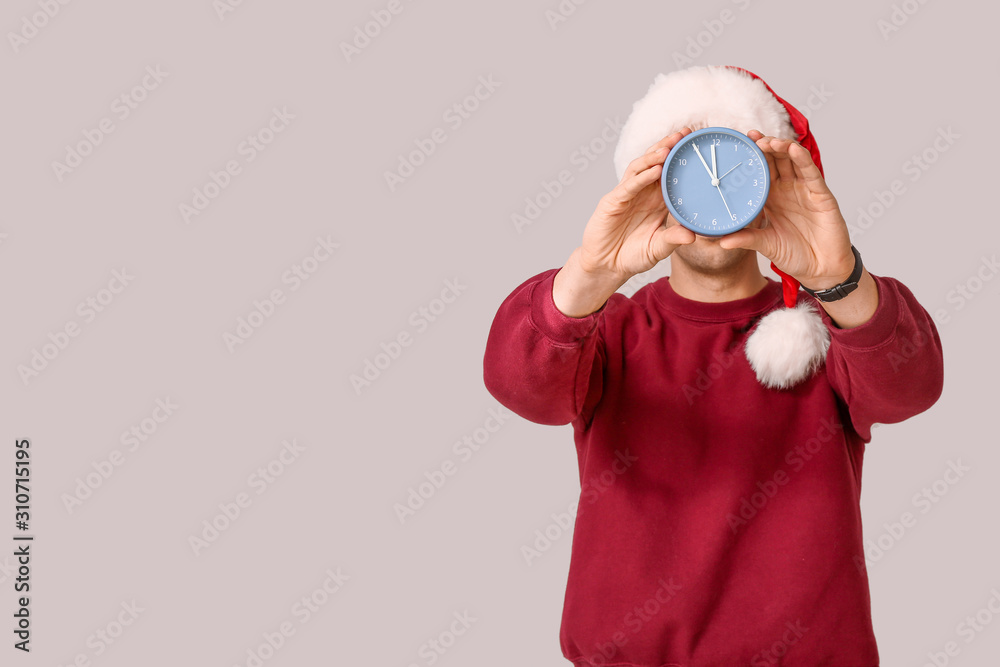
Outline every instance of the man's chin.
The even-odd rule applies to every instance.
[[[744,256],[748,251],[738,248],[725,249],[718,244],[723,236],[705,236],[696,233],[696,239],[693,243],[680,246],[673,252],[695,269],[712,273],[719,271],[726,271],[737,266],[745,260]]]

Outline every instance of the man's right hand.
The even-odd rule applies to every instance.
[[[557,308],[570,317],[583,317],[598,310],[616,290],[634,275],[647,271],[666,258],[680,245],[692,243],[697,239],[694,232],[680,225],[667,211],[660,185],[661,173],[667,154],[692,129],[686,128],[662,139],[629,164],[620,183],[601,199],[584,231],[582,245],[575,250],[565,265],[554,277],[553,298]]]

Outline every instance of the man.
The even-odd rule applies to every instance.
[[[489,392],[509,409],[538,424],[573,424],[581,486],[560,635],[562,654],[578,667],[603,665],[707,667],[755,665],[877,667],[880,661],[872,628],[860,509],[862,459],[874,424],[899,422],[930,408],[942,393],[942,346],[932,319],[901,281],[867,272],[853,248],[844,218],[822,175],[818,150],[804,117],[751,72],[706,66],[659,76],[624,127],[615,158],[621,180],[600,202],[565,264],[524,281],[501,303],[485,345],[484,380]],[[764,214],[742,230],[717,238],[696,235],[668,215],[659,184],[668,151],[695,128],[729,126],[747,134],[767,157],[772,183]],[[766,378],[749,345],[767,317],[790,311],[787,289],[822,326],[821,361],[793,378]],[[630,298],[616,292],[631,276],[648,270],[670,256],[671,274],[641,288]],[[756,253],[772,261],[782,283],[761,274]],[[778,341],[768,355],[794,347],[794,331]],[[822,290],[856,282],[855,286],[831,296]],[[637,143],[655,130],[658,142]]]

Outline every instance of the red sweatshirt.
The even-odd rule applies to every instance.
[[[581,485],[560,634],[561,653],[578,667],[617,665],[645,667],[878,667],[879,658],[871,620],[868,580],[864,562],[860,500],[863,455],[874,423],[898,423],[931,407],[943,386],[942,348],[935,324],[907,287],[893,278],[874,276],[880,302],[871,320],[854,329],[839,329],[819,307],[832,338],[825,363],[810,379],[786,391],[761,386],[742,351],[752,324],[774,308],[783,308],[781,283],[773,280],[754,296],[717,304],[681,298],[665,277],[643,287],[632,298],[616,293],[597,312],[582,318],[566,317],[553,304],[554,268],[526,280],[503,301],[492,325],[485,349],[484,376],[487,389],[503,406],[540,425],[573,425]]]

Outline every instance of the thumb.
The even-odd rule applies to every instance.
[[[665,227],[661,227],[655,231],[650,243],[652,253],[658,261],[662,260],[669,256],[677,246],[689,244],[695,242],[696,236],[694,232],[678,223]]]
[[[773,259],[775,252],[774,233],[772,229],[745,228],[724,236],[719,242],[720,247],[725,249],[742,248],[756,251],[768,259]]]

